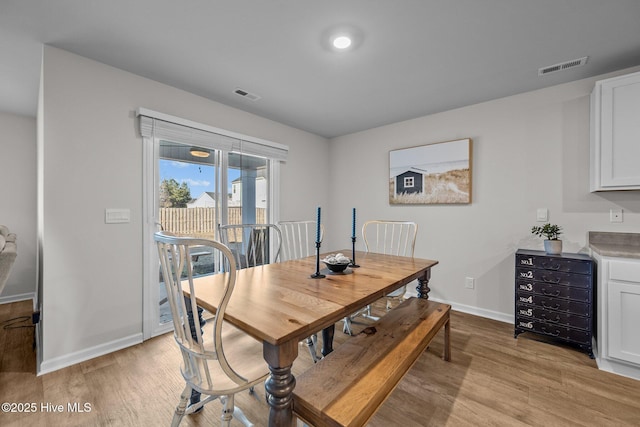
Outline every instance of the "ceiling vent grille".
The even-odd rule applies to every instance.
[[[245,90],[238,88],[236,88],[234,92],[236,94],[244,98],[252,101],[256,101],[262,98],[259,95],[245,91]]]
[[[576,59],[553,65],[541,68],[537,71],[539,76],[546,75],[552,73],[566,70],[566,69],[578,67],[587,64],[588,56]]]

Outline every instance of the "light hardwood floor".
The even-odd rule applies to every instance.
[[[533,340],[525,334],[514,340],[512,325],[457,312],[451,314],[452,362],[444,362],[441,358],[443,341],[441,332],[369,424],[373,427],[404,426],[640,426],[640,382],[597,370],[594,360],[576,350]],[[32,350],[33,330],[29,328],[0,329],[0,402],[36,403],[36,413],[0,413],[0,426],[169,426],[183,384],[178,369],[180,355],[170,334],[152,339],[142,344],[42,376],[35,377],[35,354]],[[257,426],[264,426],[268,410],[263,390],[261,386],[254,395],[244,393],[236,397],[236,402]],[[208,404],[202,412],[185,418],[181,426],[219,426],[220,405],[216,402]],[[0,322],[32,312],[30,301],[0,305]],[[301,372],[313,362],[302,343],[299,356],[294,367],[294,374]],[[68,412],[67,404],[91,405],[89,412]],[[47,403],[64,406],[64,412],[45,411]],[[349,338],[342,334],[340,324],[336,333],[336,345]],[[378,311],[383,307],[381,302],[373,308]],[[233,426],[242,425],[234,420]]]

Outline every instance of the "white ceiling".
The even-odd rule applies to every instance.
[[[273,120],[328,137],[332,137],[629,67],[640,65],[640,0],[238,0],[0,0],[0,111],[35,116],[42,44],[48,44]],[[330,29],[345,25],[357,30],[362,38],[357,48],[349,52],[335,52],[325,48],[325,36]],[[589,55],[588,65],[538,77],[538,68]],[[233,93],[238,87],[263,97],[254,103]]]

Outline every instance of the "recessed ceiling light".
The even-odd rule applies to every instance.
[[[350,24],[339,24],[326,28],[320,35],[320,42],[323,48],[330,52],[350,52],[360,48],[362,46],[364,38],[364,32],[355,26]]]
[[[205,158],[210,156],[210,151],[207,149],[195,147],[190,148],[190,153],[192,156]]]
[[[349,47],[352,43],[351,39],[347,36],[343,35],[339,36],[338,36],[333,39],[333,46],[338,49],[345,49]]]

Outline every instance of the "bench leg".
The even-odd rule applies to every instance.
[[[450,353],[451,355],[450,333],[450,319],[447,319],[447,320],[444,326],[444,340],[443,359],[446,361],[450,361],[451,358]]]

